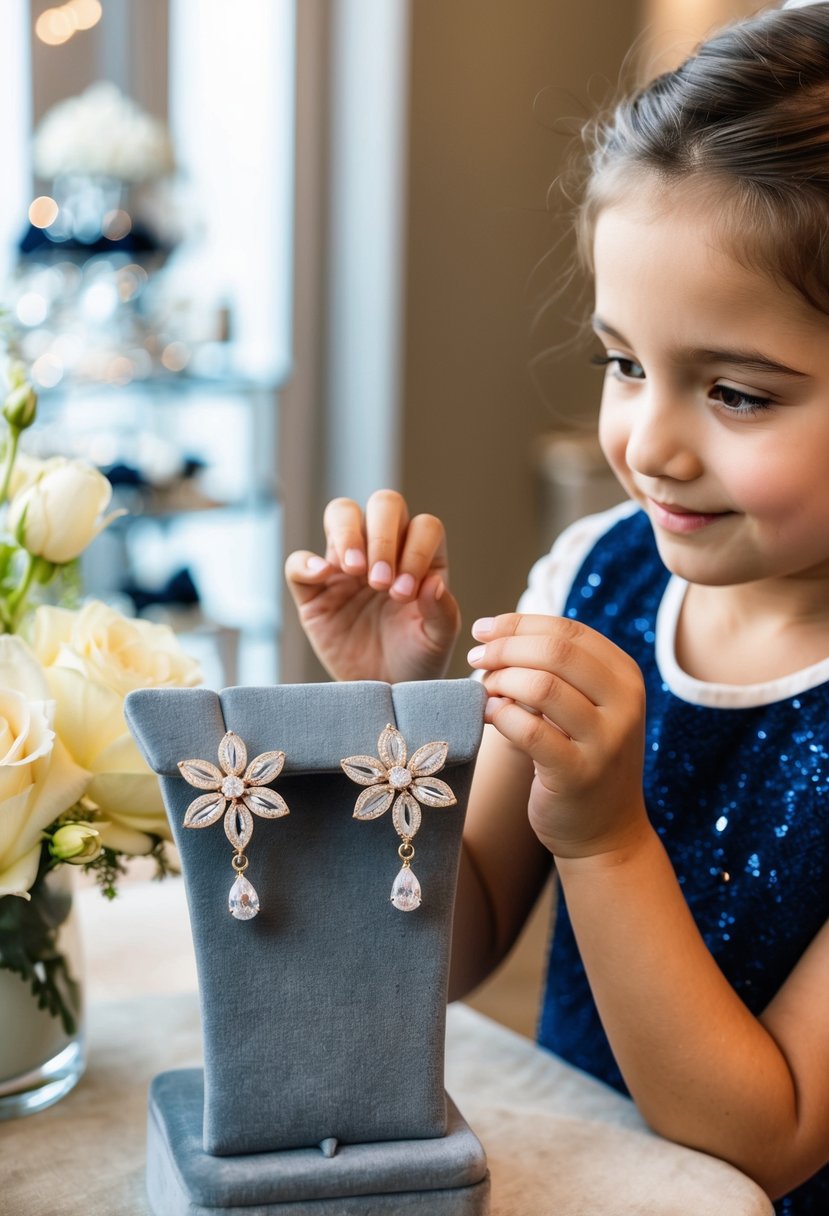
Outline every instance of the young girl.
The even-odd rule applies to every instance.
[[[599,428],[605,454],[631,500],[624,507],[573,526],[535,568],[517,613],[475,622],[469,661],[488,688],[487,725],[470,801],[456,922],[455,995],[478,983],[509,949],[553,864],[561,892],[539,1038],[543,1045],[632,1095],[647,1121],[663,1136],[725,1158],[756,1179],[788,1214],[829,1214],[829,754],[829,3],[765,14],[712,38],[684,66],[656,80],[598,129],[579,230],[595,276],[595,329],[607,368]],[[384,490],[366,505],[336,499],[325,512],[326,554],[294,553],[286,572],[308,636],[330,673],[339,679],[409,680],[442,676],[458,632],[460,612],[448,588],[444,528],[432,515],[410,518],[401,496]]]

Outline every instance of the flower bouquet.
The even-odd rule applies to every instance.
[[[127,618],[100,602],[81,602],[77,559],[98,533],[122,512],[108,512],[112,491],[109,483],[93,466],[59,457],[40,462],[19,452],[20,435],[35,421],[36,396],[21,364],[12,364],[2,414],[5,431],[0,467],[0,981],[11,982],[3,973],[15,973],[17,1006],[22,994],[70,1039],[77,1036],[80,1010],[78,979],[60,941],[72,896],[58,879],[74,866],[93,874],[105,896],[113,899],[126,857],[150,855],[160,877],[170,869],[168,825],[155,776],[147,768],[127,728],[122,710],[126,692],[139,687],[192,686],[201,680],[197,664],[181,650],[170,628]],[[0,985],[0,1118],[5,1095],[17,1092],[3,1059],[3,1045],[10,1047],[9,1061],[15,1061],[13,1028]],[[46,1082],[31,1060],[23,1067],[42,1089]],[[18,1108],[35,1109],[48,1102],[39,1098]]]

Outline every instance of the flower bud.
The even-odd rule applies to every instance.
[[[37,409],[37,394],[28,380],[23,380],[12,387],[6,396],[2,411],[3,416],[10,425],[18,430],[25,430],[34,423]]]
[[[37,480],[27,486],[12,499],[9,509],[7,525],[19,542],[31,554],[56,564],[63,564],[76,558],[111,521],[125,512],[120,510],[103,515],[112,495],[111,485],[99,471],[84,462],[56,457],[45,462]]]
[[[68,862],[72,864],[83,864],[95,860],[103,850],[99,830],[87,823],[67,823],[58,828],[49,841],[49,851],[52,857],[59,861]]]

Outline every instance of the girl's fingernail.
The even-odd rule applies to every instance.
[[[503,706],[508,703],[508,699],[506,698],[496,696],[488,697],[485,708],[486,715],[492,716]]]
[[[443,580],[439,578],[434,590],[434,598],[436,602],[439,602],[443,596],[446,590],[446,586]]]
[[[319,556],[312,556],[307,559],[306,568],[311,572],[316,573],[321,571],[329,566],[329,563],[323,558]]]
[[[407,572],[398,576],[390,589],[401,595],[409,596],[413,593],[415,586],[415,580],[413,576]]]
[[[378,561],[372,566],[369,577],[372,582],[376,582],[384,584],[391,583],[392,573],[390,565],[384,561]]]
[[[347,549],[344,556],[344,563],[346,567],[352,570],[360,570],[365,568],[365,557],[362,551],[355,548]]]
[[[471,630],[473,637],[485,637],[490,635],[494,632],[495,626],[495,618],[480,618],[473,623]]]
[[[467,660],[471,665],[483,658],[485,651],[485,646],[477,646],[469,650],[467,657]]]

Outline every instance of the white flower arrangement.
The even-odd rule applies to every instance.
[[[110,177],[126,183],[136,184],[153,180],[172,172],[175,167],[172,145],[166,126],[143,110],[109,81],[101,81],[92,85],[81,94],[67,99],[49,110],[39,125],[34,137],[34,167],[38,176],[46,180],[69,174]]]
[[[43,601],[49,585],[72,588],[74,563],[91,541],[122,512],[108,510],[112,490],[103,474],[83,462],[56,457],[42,462],[17,451],[21,434],[35,422],[37,399],[23,364],[13,362],[0,415],[0,969],[15,972],[29,984],[38,1004],[60,1018],[67,1033],[74,1033],[77,1018],[76,985],[56,944],[59,926],[49,890],[49,873],[66,864],[92,872],[104,894],[112,899],[125,858],[150,854],[161,877],[171,867],[166,848],[171,836],[156,777],[147,767],[126,725],[123,709],[125,695],[134,688],[193,686],[201,681],[197,662],[184,653],[169,627],[126,617],[96,600],[70,608]]]

